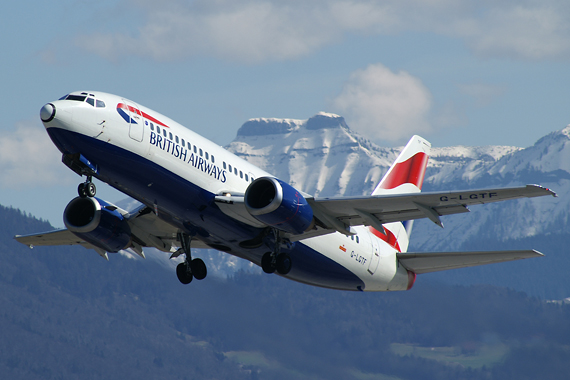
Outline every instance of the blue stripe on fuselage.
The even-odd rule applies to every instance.
[[[259,234],[261,230],[242,223],[224,215],[214,202],[214,194],[207,191],[147,159],[127,150],[94,138],[66,130],[52,127],[47,129],[51,139],[65,153],[79,153],[98,166],[99,172],[95,177],[151,207],[158,205],[160,218],[192,234],[196,234],[199,238],[208,244],[222,244],[231,248],[231,253],[260,265],[262,255],[269,250],[265,245],[255,249],[244,249],[238,246],[239,242],[251,239]],[[341,265],[320,253],[297,241],[291,250],[285,250],[292,258],[293,268],[286,277],[300,282],[323,287],[348,290],[364,290],[364,284],[360,278]]]

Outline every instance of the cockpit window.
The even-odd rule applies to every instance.
[[[82,95],[68,95],[66,98],[66,100],[70,100],[83,102],[86,98],[86,96]]]
[[[67,94],[62,97],[57,100],[62,100],[66,99],[69,94]]]
[[[95,99],[94,99],[90,97],[88,98],[87,98],[86,102],[91,105],[94,106],[95,106]]]
[[[104,108],[106,106],[104,102],[101,100],[96,100],[96,107],[99,108]]]

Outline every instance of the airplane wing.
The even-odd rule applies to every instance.
[[[294,241],[300,240],[337,231],[346,234],[351,234],[350,226],[369,225],[381,230],[384,223],[410,220],[424,218],[428,218],[438,225],[444,227],[439,216],[469,212],[467,206],[520,198],[528,198],[549,195],[556,196],[555,192],[537,185],[527,185],[523,187],[474,190],[387,195],[329,198],[306,198],[319,222],[315,229],[300,235],[291,235],[287,237]],[[215,202],[225,214],[257,228],[267,226],[251,216],[245,208],[243,195],[233,196],[216,196]]]
[[[140,256],[144,258],[143,247],[153,247],[165,252],[172,252],[174,247],[180,246],[177,237],[178,229],[166,222],[160,219],[153,213],[151,209],[145,206],[141,206],[131,213],[126,215],[131,231],[131,249]],[[36,246],[77,245],[81,245],[86,248],[95,250],[103,257],[108,259],[106,252],[81,239],[67,229],[60,229],[36,234],[24,235],[17,235],[13,238],[19,242],[32,248]],[[191,242],[191,248],[211,248],[200,240],[193,238]]]
[[[66,229],[62,229],[58,230],[54,230],[41,233],[26,235],[17,235],[13,238],[19,242],[32,248],[35,246],[46,246],[69,245],[81,245],[90,248],[90,244],[82,240]]]
[[[510,251],[495,251],[473,252],[447,252],[425,253],[398,253],[397,257],[400,263],[407,269],[417,274],[420,274],[453,269],[482,265],[542,256],[543,254],[535,250],[514,250]]]
[[[319,211],[314,214],[318,217],[321,213],[325,214],[324,222],[332,218],[349,226],[366,224],[374,226],[373,222],[382,224],[386,223],[424,218],[428,218],[438,225],[443,226],[440,220],[440,216],[466,212],[470,212],[467,206],[521,198],[528,198],[549,195],[556,196],[555,192],[537,185],[526,185],[525,187],[439,192],[386,195],[355,197],[308,199],[309,204]]]

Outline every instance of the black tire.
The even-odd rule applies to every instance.
[[[290,271],[292,267],[292,261],[289,255],[284,253],[282,253],[277,256],[276,261],[276,269],[279,274],[284,275],[288,274]]]
[[[271,274],[275,272],[275,266],[272,262],[271,252],[266,252],[262,257],[261,263],[262,269],[265,273]]]
[[[189,284],[191,281],[192,283],[193,275],[189,270],[187,262],[184,262],[179,264],[176,268],[176,273],[179,280],[182,284]]]
[[[197,280],[201,280],[205,278],[207,275],[207,268],[203,260],[199,259],[195,259],[191,261],[190,266],[193,275]]]
[[[84,190],[87,197],[94,197],[96,194],[96,187],[94,183],[90,182],[84,184]]]
[[[78,186],[78,195],[82,198],[88,197],[87,196],[85,187],[85,183],[80,183]]]

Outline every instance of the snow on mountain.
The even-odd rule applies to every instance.
[[[306,120],[282,119],[250,119],[239,129],[236,139],[226,148],[305,192],[318,196],[365,195],[370,193],[390,166],[402,148],[382,148],[352,131],[340,115],[320,113]],[[570,127],[546,136],[529,148],[506,146],[467,147],[463,146],[432,148],[424,185],[426,191],[515,186],[536,183],[553,188],[561,194],[570,193]],[[560,203],[559,198],[544,197],[539,199],[529,199],[472,207],[472,212],[468,214],[444,217],[444,224],[450,227],[442,230],[428,221],[419,221],[414,228],[413,247],[423,250],[447,250],[456,249],[466,242],[482,236],[488,239],[516,239],[556,231],[567,225],[566,202]]]
[[[286,181],[297,188],[317,196],[352,195],[370,194],[399,152],[397,148],[381,148],[350,130],[341,116],[325,113],[320,113],[306,120],[278,119],[250,119],[239,130],[236,138],[226,149]]]

